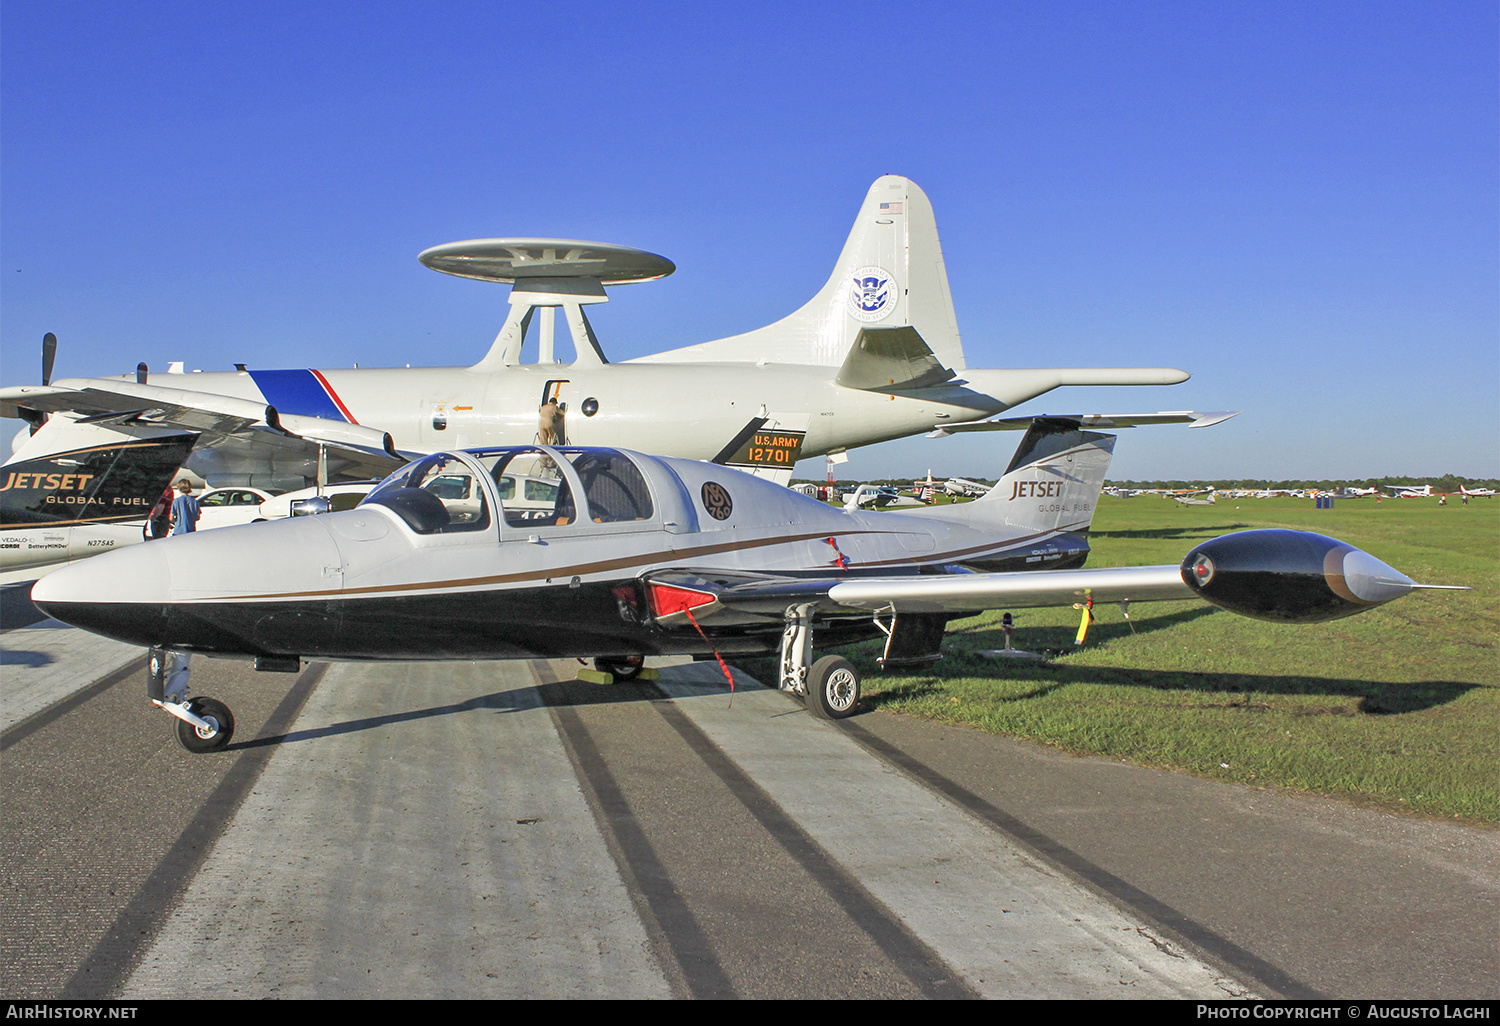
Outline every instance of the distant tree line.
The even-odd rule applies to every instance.
[[[1413,477],[1393,476],[1365,479],[1289,479],[1283,480],[1249,479],[1193,480],[1107,480],[1106,484],[1113,487],[1147,490],[1170,489],[1178,490],[1214,488],[1224,490],[1236,489],[1255,490],[1293,489],[1331,491],[1347,488],[1384,488],[1390,485],[1419,485],[1430,484],[1435,492],[1456,492],[1461,488],[1488,488],[1500,490],[1500,478],[1480,479],[1447,474],[1433,477]],[[916,478],[880,479],[852,479],[838,478],[838,486],[853,486],[862,482],[908,489]],[[827,480],[793,478],[792,484],[825,484]],[[996,479],[958,475],[979,483],[994,485]],[[934,475],[934,481],[939,484],[949,478]]]
[[[1131,489],[1203,489],[1211,486],[1223,490],[1235,489],[1256,490],[1294,489],[1332,491],[1344,488],[1384,488],[1391,485],[1419,485],[1430,484],[1435,492],[1457,492],[1461,487],[1500,489],[1500,479],[1477,479],[1447,474],[1433,477],[1412,477],[1394,476],[1365,479],[1295,479],[1279,480],[1257,479],[1126,481],[1110,480],[1107,485]]]

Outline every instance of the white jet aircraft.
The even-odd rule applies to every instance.
[[[646,656],[779,653],[778,686],[805,699],[810,714],[837,719],[856,713],[862,686],[857,668],[837,654],[815,658],[814,648],[884,636],[883,668],[928,666],[936,659],[949,621],[979,610],[1200,598],[1246,616],[1281,623],[1314,623],[1356,614],[1424,587],[1374,557],[1321,534],[1281,530],[1245,531],[1199,542],[1179,564],[1086,569],[1089,530],[1116,438],[1057,417],[1032,424],[995,489],[974,502],[887,513],[840,509],[722,466],[606,448],[521,446],[430,454],[388,477],[356,509],[186,535],[127,549],[47,576],[31,592],[36,606],[65,623],[153,650],[147,697],[177,720],[178,740],[192,752],[219,751],[234,735],[234,715],[221,700],[186,694],[190,653],[254,659],[258,670],[292,672],[306,659],[397,660],[595,657],[597,670],[625,680],[639,673]],[[545,493],[517,487],[527,481],[548,485]]]
[[[202,433],[187,467],[215,487],[250,486],[282,491],[305,487],[319,477],[320,456],[330,480],[384,476],[407,456],[442,449],[544,442],[538,409],[554,398],[566,413],[557,443],[612,446],[733,465],[785,483],[796,461],[990,416],[1063,385],[1160,385],[1185,381],[1187,373],[1169,368],[970,369],[965,362],[931,204],[921,189],[905,178],[886,175],[872,184],[829,280],[805,306],[767,328],[613,365],[606,360],[584,308],[607,300],[607,287],[657,279],[676,270],[664,257],[620,246],[550,239],[483,239],[438,246],[419,255],[425,265],[448,274],[511,285],[509,315],[487,354],[472,366],[376,369],[294,369],[155,375],[71,379],[0,389],[0,416],[26,418],[36,430],[18,438],[15,459],[26,460],[72,447],[72,426],[146,424]],[[560,363],[553,334],[559,309],[573,343],[573,362]],[[536,338],[535,362],[521,361],[528,334]]]

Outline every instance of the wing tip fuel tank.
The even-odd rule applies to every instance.
[[[1373,556],[1337,539],[1309,532],[1275,529],[1237,532],[1207,541],[1190,550],[1181,566],[1182,579],[1195,594],[1208,602],[1247,617],[1274,622],[1315,623],[1350,616],[1403,596],[1421,585]]]

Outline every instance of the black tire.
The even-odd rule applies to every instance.
[[[644,656],[630,656],[617,658],[607,657],[599,657],[594,660],[595,670],[612,674],[617,682],[628,681],[637,678],[644,668]]]
[[[215,725],[216,731],[204,737],[195,726],[185,721],[178,720],[178,738],[183,747],[195,754],[222,750],[228,745],[233,735],[235,725],[233,716],[228,707],[212,698],[195,698],[189,702],[189,711]]]
[[[860,676],[848,659],[835,655],[819,658],[813,665],[807,679],[806,708],[815,716],[826,719],[841,719],[854,715],[860,698]]]

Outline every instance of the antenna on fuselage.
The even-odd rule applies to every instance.
[[[543,239],[483,239],[457,242],[434,247],[419,254],[419,261],[434,270],[470,279],[511,284],[510,311],[487,355],[470,370],[489,371],[519,364],[526,333],[535,311],[540,311],[538,363],[553,363],[555,311],[561,307],[574,345],[576,362],[600,365],[608,363],[582,307],[609,301],[604,287],[659,279],[675,272],[675,265],[662,256],[627,247],[571,240]]]

